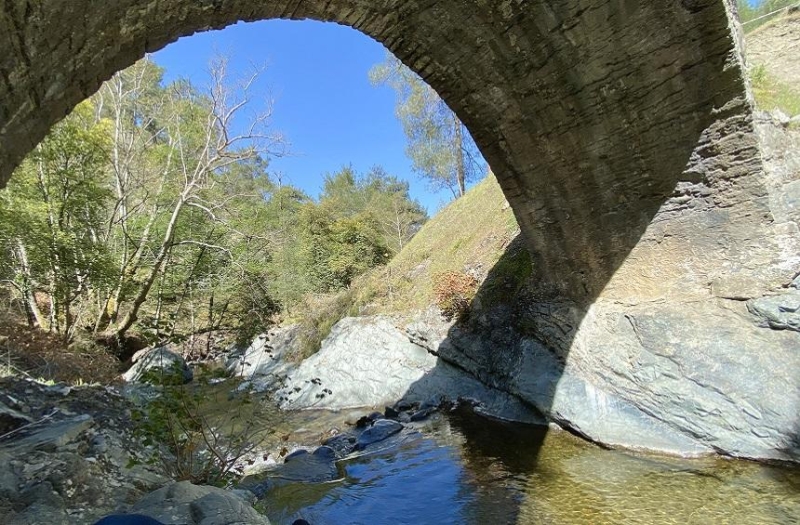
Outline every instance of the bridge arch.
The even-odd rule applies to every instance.
[[[566,0],[558,3],[539,0],[118,0],[99,4],[90,0],[7,0],[0,16],[0,187],[48,129],[116,72],[182,36],[243,21],[308,18],[348,25],[381,42],[434,87],[468,127],[513,208],[534,261],[533,299],[524,305],[530,331],[560,357],[559,364],[575,381],[549,384],[536,353],[519,357],[534,373],[519,377],[515,393],[599,441],[614,442],[602,434],[610,429],[628,435],[632,421],[652,437],[674,432],[676,443],[701,443],[700,448],[754,457],[797,458],[798,345],[796,332],[765,329],[767,317],[755,318],[800,272],[800,212],[789,208],[780,193],[790,180],[760,155],[764,136],[754,124],[732,0]],[[603,423],[610,410],[627,419],[625,424]],[[750,304],[768,294],[766,303]]]
[[[658,215],[681,213],[680,206],[707,205],[707,194],[696,204],[699,189],[705,191],[707,165],[728,156],[754,158],[754,143],[749,134],[749,112],[727,0],[676,0],[668,2],[586,0],[557,3],[510,0],[305,0],[122,0],[99,7],[88,0],[65,2],[33,2],[16,0],[0,14],[0,45],[5,53],[0,65],[0,185],[4,185],[14,166],[42,138],[48,129],[115,72],[183,35],[245,21],[275,18],[330,21],[348,25],[381,42],[433,86],[466,124],[500,181],[534,255],[542,298],[567,298],[585,306],[597,297]],[[711,151],[703,136],[721,134],[738,138],[728,152]]]

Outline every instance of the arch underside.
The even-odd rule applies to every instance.
[[[690,315],[685,304],[757,297],[787,284],[797,268],[785,263],[786,245],[779,246],[741,65],[741,56],[726,0],[672,0],[663,2],[588,0],[557,2],[500,0],[119,0],[101,5],[85,0],[36,2],[11,0],[0,17],[0,185],[5,185],[14,167],[54,124],[112,74],[179,37],[241,21],[307,18],[349,25],[379,41],[428,81],[466,124],[497,177],[515,213],[534,260],[540,338],[564,358],[591,352],[581,333],[596,334],[588,323],[600,318],[634,318],[636,310],[658,304],[665,314]]]

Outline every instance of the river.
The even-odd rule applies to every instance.
[[[340,480],[318,484],[293,483],[271,490],[257,505],[276,525],[287,524],[300,517],[314,525],[361,524],[594,524],[781,524],[800,523],[800,468],[766,465],[748,461],[720,458],[682,459],[602,449],[564,431],[537,426],[504,423],[483,418],[467,410],[435,415],[423,429],[389,441],[371,453],[339,462]],[[287,416],[287,422],[299,418],[306,424],[313,419],[308,412]]]

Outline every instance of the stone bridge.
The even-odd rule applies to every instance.
[[[433,86],[466,124],[493,169],[518,219],[535,264],[535,332],[566,361],[568,356],[587,379],[629,399],[656,380],[634,376],[645,355],[657,355],[676,362],[682,376],[691,376],[688,365],[661,349],[675,342],[712,364],[726,359],[731,347],[747,355],[764,351],[764,342],[751,343],[757,322],[747,310],[746,302],[787,288],[799,271],[797,217],[779,206],[781,181],[761,155],[762,137],[753,121],[732,0],[567,0],[549,3],[542,0],[117,0],[100,4],[87,0],[6,0],[0,13],[0,182],[3,187],[15,166],[53,125],[115,72],[180,37],[242,21],[307,18],[349,25],[382,43]],[[736,394],[750,406],[761,406],[789,390],[778,422],[767,424],[768,450],[782,449],[797,412],[797,340],[778,333],[768,344],[780,350],[773,359],[786,361],[786,370],[753,382],[774,381],[778,390],[765,393],[755,387]],[[744,414],[733,396],[730,415],[702,414],[677,426],[692,436],[719,436],[719,428],[758,426],[763,409]],[[642,409],[664,422],[674,408],[662,400]],[[753,448],[726,445],[719,448],[748,455]],[[701,388],[718,388],[696,378],[689,378]]]

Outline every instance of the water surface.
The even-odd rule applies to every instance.
[[[562,431],[493,421],[465,412],[437,416],[421,433],[407,435],[372,453],[341,462],[343,479],[325,484],[294,483],[272,490],[258,505],[276,525],[288,524],[301,516],[314,525],[361,524],[595,524],[800,524],[800,469],[762,465],[746,461],[715,458],[688,460],[605,450]]]

